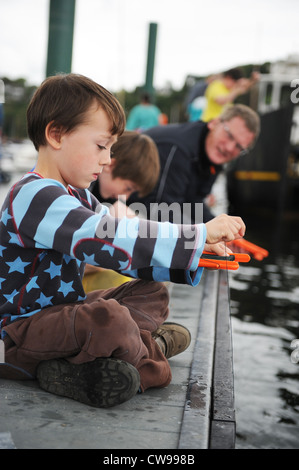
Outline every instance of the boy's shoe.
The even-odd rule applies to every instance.
[[[166,358],[172,357],[186,350],[190,344],[191,340],[191,335],[188,329],[177,323],[164,322],[158,329],[152,333],[152,337],[156,340]]]
[[[77,365],[71,363],[64,359],[55,359],[41,362],[38,367],[37,372],[37,379],[41,388],[51,393],[67,397],[91,406],[106,408],[114,406],[124,402],[132,398],[137,393],[140,386],[140,377],[138,371],[130,364],[124,361],[113,358],[98,358],[93,361]]]

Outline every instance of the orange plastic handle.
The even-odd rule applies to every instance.
[[[200,259],[198,266],[199,267],[203,267],[213,269],[217,269],[215,270],[222,269],[236,270],[239,268],[239,264],[237,262],[227,261],[215,261],[215,262],[208,260],[204,260]]]
[[[230,253],[226,256],[217,256],[216,254],[204,251],[198,265],[200,267],[204,267],[212,269],[222,269],[237,270],[239,267],[239,262],[246,262],[250,261],[250,257],[248,254]]]
[[[269,252],[266,250],[244,239],[237,239],[227,244],[228,247],[236,247],[248,252],[257,260],[262,260],[269,255]]]

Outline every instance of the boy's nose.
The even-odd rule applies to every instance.
[[[101,162],[99,163],[102,165],[110,165],[111,163],[111,150],[109,149],[108,148],[105,152],[105,156]]]

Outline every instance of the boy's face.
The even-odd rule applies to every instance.
[[[105,167],[101,175],[99,176],[100,188],[99,188],[102,198],[107,199],[111,198],[113,199],[117,199],[122,196],[128,199],[132,193],[139,191],[141,190],[134,182],[118,177],[113,177],[113,168],[116,160],[112,158],[111,165]]]
[[[111,161],[110,156],[111,146],[117,141],[117,136],[112,136],[110,131],[111,123],[105,111],[101,108],[93,105],[87,113],[85,122],[77,127],[71,133],[63,134],[60,141],[60,148],[56,160],[57,170],[62,182],[67,185],[71,185],[78,188],[88,188],[92,181],[96,180],[101,173],[105,165],[109,165]]]

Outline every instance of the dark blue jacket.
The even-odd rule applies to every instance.
[[[133,203],[140,202],[146,206],[148,218],[155,218],[155,220],[163,220],[163,216],[160,213],[153,216],[154,210],[150,203],[168,203],[166,204],[178,203],[182,209],[185,202],[190,204],[184,212],[190,213],[192,223],[206,222],[215,217],[204,203],[203,207],[203,220],[200,220],[195,216],[201,212],[196,210],[196,203],[202,203],[210,191],[219,173],[223,166],[211,164],[205,152],[205,141],[208,131],[207,124],[200,121],[153,127],[144,132],[152,138],[156,144],[158,148],[160,158],[161,168],[160,178],[153,192],[144,198],[139,198],[137,194],[132,195],[128,201],[128,205]],[[181,221],[186,222],[186,218]],[[180,223],[178,219],[174,221]]]

